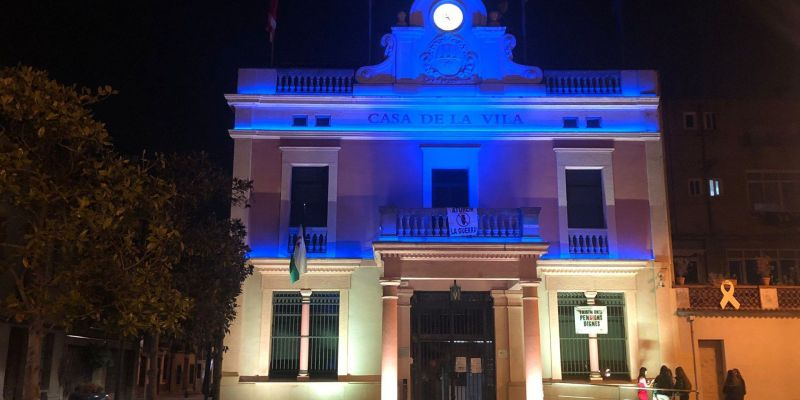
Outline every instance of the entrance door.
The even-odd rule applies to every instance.
[[[701,374],[699,389],[703,400],[721,400],[721,390],[725,372],[724,365],[724,348],[723,341],[719,340],[699,340],[699,366]]]
[[[493,400],[495,396],[494,323],[492,298],[488,292],[463,292],[459,300],[451,301],[449,292],[414,292],[411,302],[412,336],[412,379],[414,400]]]

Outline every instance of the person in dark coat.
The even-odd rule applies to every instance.
[[[690,396],[690,392],[689,392],[692,388],[692,386],[687,375],[682,367],[677,367],[675,371],[675,382],[674,389],[682,390],[686,392],[677,392],[676,395],[678,395],[680,400],[689,400]]]
[[[653,383],[653,387],[660,390],[655,391],[656,398],[661,399],[670,399],[673,393],[671,389],[673,389],[674,385],[673,375],[671,370],[665,365],[661,366],[659,375],[655,379]]]
[[[746,388],[745,383],[738,369],[728,370],[727,376],[723,385],[724,400],[743,400],[746,393]]]

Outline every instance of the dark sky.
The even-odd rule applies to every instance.
[[[106,122],[117,146],[124,152],[135,153],[144,149],[161,151],[206,150],[225,167],[229,167],[232,145],[226,130],[232,126],[232,115],[222,96],[235,91],[236,68],[270,66],[268,35],[264,29],[269,0],[194,1],[178,0],[143,1],[89,0],[59,1],[5,1],[0,8],[0,65],[26,64],[49,70],[54,78],[66,83],[89,86],[110,85],[121,92],[96,108],[98,118]],[[526,2],[527,36],[521,39],[520,0],[510,0],[509,11],[503,20],[518,40],[517,58],[521,57],[523,44],[527,44],[528,63],[545,68],[654,68],[661,71],[664,97],[735,96],[800,96],[800,4],[789,0],[530,0]],[[276,66],[357,68],[368,63],[368,0],[280,0],[276,54]],[[382,55],[378,40],[389,28],[398,10],[410,8],[411,0],[373,0],[373,63]],[[486,0],[488,10],[495,9],[499,0]]]

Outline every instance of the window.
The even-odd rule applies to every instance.
[[[754,211],[759,212],[800,212],[800,172],[796,171],[747,171],[748,194],[750,203]]]
[[[601,128],[602,118],[598,117],[588,117],[586,120],[586,128],[594,129]]]
[[[327,227],[328,197],[328,178],[329,174],[328,167],[292,167],[290,219],[289,224],[290,227],[296,227],[302,225],[306,227]]]
[[[310,297],[309,318],[308,363],[308,373],[310,378],[335,378],[338,370],[339,300],[340,296],[338,292],[313,292]],[[270,361],[270,376],[277,379],[295,379],[299,372],[301,347],[300,328],[302,321],[302,295],[298,292],[274,292],[273,297],[272,330]]]
[[[694,112],[684,112],[683,115],[683,127],[684,129],[693,130],[697,129],[697,114]]]
[[[317,115],[315,119],[317,128],[318,127],[330,127],[331,125],[331,116],[329,116]]]
[[[309,377],[314,378],[336,378],[338,369],[338,344],[339,322],[339,292],[315,292],[311,294],[310,315],[309,362]]]
[[[566,174],[568,228],[577,228],[602,229],[606,228],[604,213],[605,209],[603,193],[601,170],[597,169],[592,170],[578,169],[567,169]]]
[[[709,196],[712,197],[717,197],[721,195],[721,187],[720,180],[718,179],[713,179],[713,178],[708,180]]]
[[[578,118],[576,117],[564,117],[563,120],[563,128],[571,129],[572,128],[578,128]]]
[[[292,117],[292,126],[307,126],[308,124],[308,116],[306,115],[296,115]]]
[[[698,196],[702,194],[702,181],[703,180],[694,178],[688,180],[688,190],[689,196],[694,196],[692,197]]]
[[[706,130],[715,130],[716,128],[716,118],[715,113],[711,112],[706,112],[704,113],[703,114],[703,128]]]
[[[299,292],[274,292],[273,297],[273,302],[270,361],[270,376],[274,378],[294,378],[298,375],[299,369],[300,337],[300,332],[302,297]]]
[[[431,169],[432,195],[432,207],[436,208],[447,207],[469,207],[469,171],[466,169]]]
[[[745,250],[737,249],[727,251],[729,275],[737,279],[739,284],[760,284],[760,277],[757,270],[758,260],[761,257],[768,257],[771,270],[771,281],[777,284],[788,285],[796,285],[800,284],[800,251],[788,249],[765,249]]]

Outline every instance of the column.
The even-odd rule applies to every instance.
[[[588,342],[589,346],[590,376],[590,380],[595,381],[602,380],[602,375],[600,371],[599,360],[599,350],[597,334],[589,334]],[[597,292],[588,291],[583,293],[587,299],[587,305],[591,306],[596,304],[595,297],[596,299]]]
[[[308,289],[304,289],[300,291],[302,296],[301,315],[300,340],[299,377],[308,377],[309,345],[310,323],[310,298],[312,291]]]
[[[523,321],[525,364],[526,400],[540,400],[544,399],[543,390],[541,360],[541,350],[539,326],[538,289],[538,282],[521,282],[523,290]]]
[[[382,330],[382,352],[381,375],[381,400],[397,400],[398,396],[398,334],[397,330],[398,314],[398,289],[400,282],[399,280],[383,280],[381,284],[383,291],[382,301],[383,305]]]
[[[411,359],[410,355],[411,337],[411,305],[410,301],[413,294],[413,289],[405,288],[398,289],[398,327],[397,331],[398,335],[398,383],[400,386],[398,389],[399,397],[403,400],[409,400],[411,397],[411,390],[412,386],[411,377]],[[403,389],[402,384],[405,380],[406,385],[405,398],[403,398]]]
[[[505,291],[501,290],[492,290],[491,293],[493,299],[494,315],[495,351],[496,400],[507,400],[508,398],[510,376],[509,375],[509,337],[508,314],[508,302]]]

